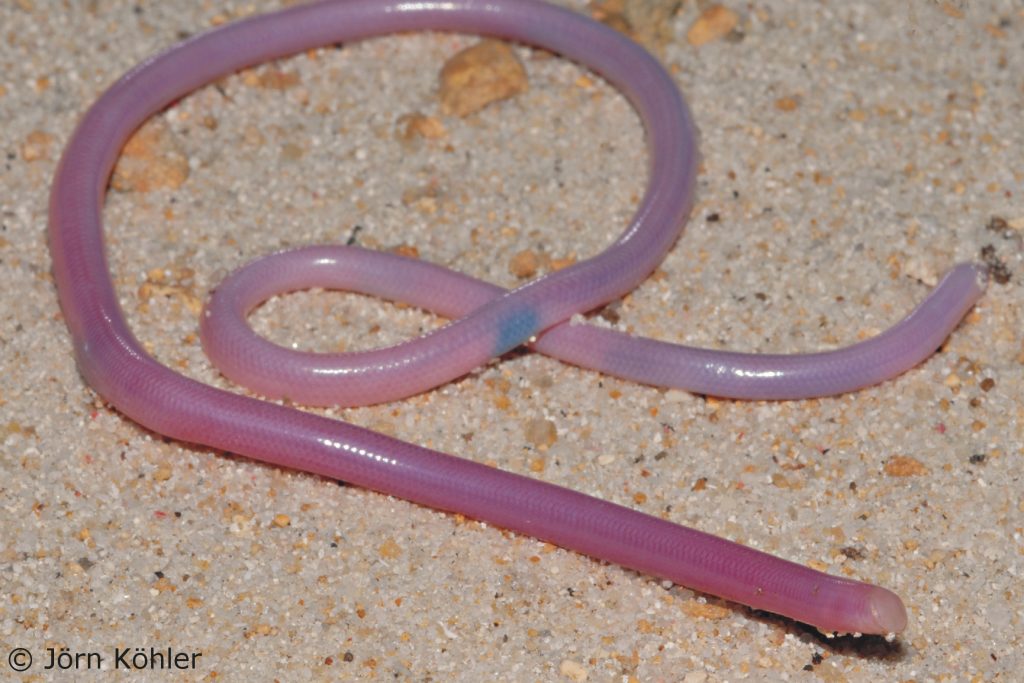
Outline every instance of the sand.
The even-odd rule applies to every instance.
[[[107,407],[78,376],[52,282],[45,235],[49,183],[76,119],[105,87],[139,60],[189,34],[284,3],[274,0],[221,3],[10,0],[0,5],[0,135],[4,149],[0,274],[4,371],[0,383],[0,642],[4,669],[33,655],[27,680],[108,680],[120,654],[177,664],[176,680],[643,681],[1010,681],[1021,670],[1024,439],[1022,314],[1024,13],[1014,2],[730,2],[737,24],[696,47],[687,37],[702,11],[696,4],[637,3],[627,18],[669,67],[695,113],[703,158],[695,210],[684,235],[653,276],[602,315],[606,324],[661,339],[738,350],[791,352],[829,349],[872,336],[902,317],[956,261],[986,259],[1000,277],[938,353],[898,379],[847,396],[799,402],[734,402],[635,385],[528,353],[514,353],[437,390],[391,405],[323,412],[424,445],[587,492],[838,574],[883,583],[909,605],[910,627],[895,640],[826,638],[806,627],[465,519],[348,486],[162,438]],[[646,158],[640,122],[622,98],[598,78],[545,52],[515,47],[528,75],[529,90],[463,118],[441,114],[437,77],[446,60],[475,37],[420,34],[318,50],[225,79],[188,97],[160,116],[153,136],[107,198],[108,253],[123,307],[139,338],[164,364],[205,382],[228,387],[199,349],[196,312],[207,292],[232,268],[279,247],[353,240],[369,248],[396,249],[511,287],[532,258],[539,271],[598,253],[625,226],[644,188]],[[408,338],[440,322],[418,311],[343,293],[309,292],[273,300],[252,317],[258,330],[281,343],[322,350],[368,348]],[[78,669],[45,670],[50,648]],[[172,672],[147,670],[132,680],[165,680]],[[432,122],[405,136],[413,114]]]

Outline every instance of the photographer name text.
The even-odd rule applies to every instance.
[[[43,668],[47,670],[105,670],[104,662],[112,661],[112,670],[138,670],[157,671],[180,670],[195,670],[203,652],[179,650],[173,648],[137,647],[114,648],[111,654],[105,655],[97,651],[73,651],[68,648],[46,648],[45,660]]]

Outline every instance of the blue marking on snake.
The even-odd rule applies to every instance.
[[[526,308],[514,312],[500,323],[497,341],[494,352],[494,356],[499,356],[524,343],[537,332],[538,317],[534,310]]]

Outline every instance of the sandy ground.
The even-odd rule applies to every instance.
[[[623,329],[668,340],[740,350],[791,351],[828,349],[871,336],[900,318],[954,262],[985,258],[1000,278],[937,355],[893,382],[834,399],[776,403],[722,401],[623,382],[520,352],[427,394],[396,404],[330,413],[422,444],[591,493],[837,573],[882,583],[902,595],[910,610],[910,628],[892,644],[876,638],[826,640],[811,629],[483,525],[381,495],[164,439],[106,407],[77,375],[53,285],[45,237],[48,189],[57,160],[77,118],[103,89],[137,61],[187,35],[282,2],[5,0],[0,6],[0,137],[3,143],[0,246],[3,370],[0,386],[0,640],[5,680],[110,680],[117,648],[198,653],[179,680],[644,681],[1009,681],[1020,675],[1022,622],[1024,353],[1021,336],[1024,218],[1024,13],[1016,1],[728,2],[740,21],[729,35],[695,48],[686,37],[702,8],[689,1],[678,11],[634,15],[688,98],[701,131],[702,164],[695,215],[657,273],[605,315]],[[531,251],[542,264],[596,254],[626,223],[643,189],[646,160],[640,123],[619,95],[571,63],[519,47],[530,90],[464,119],[440,114],[437,82],[442,64],[473,37],[413,34],[316,51],[234,77],[193,94],[162,115],[157,157],[142,162],[141,178],[173,176],[165,188],[125,181],[107,200],[108,253],[125,310],[141,341],[169,366],[209,383],[228,386],[204,358],[197,340],[196,306],[229,269],[280,246],[347,241],[405,251],[511,287],[514,254]],[[282,343],[325,349],[377,346],[416,334],[438,322],[426,314],[348,294],[313,292],[275,300],[254,315],[256,327]],[[415,113],[438,119],[442,136],[403,141],[401,117]],[[49,648],[79,655],[77,672],[45,670]],[[35,663],[20,679],[9,669],[13,648],[27,648]],[[165,680],[171,673],[149,671],[132,680]]]

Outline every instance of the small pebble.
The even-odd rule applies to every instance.
[[[794,111],[798,108],[799,104],[798,98],[790,96],[786,96],[778,99],[775,102],[775,108],[781,111],[788,112]]]
[[[189,174],[188,160],[167,124],[159,118],[152,120],[141,127],[128,141],[116,166],[112,180],[112,186],[118,191],[147,193],[160,189],[176,189],[184,183]]]
[[[732,612],[729,608],[714,604],[706,603],[691,599],[682,604],[682,609],[688,616],[714,620],[719,620],[728,617]]]
[[[440,119],[417,113],[407,114],[400,117],[397,122],[400,140],[404,142],[410,142],[417,138],[431,139],[431,140],[443,138],[448,134]]]
[[[402,549],[396,541],[392,538],[387,538],[378,548],[378,552],[381,557],[388,559],[397,559],[402,553]]]
[[[581,682],[588,680],[588,672],[580,663],[567,659],[561,662],[559,669],[561,674],[572,681]]]
[[[890,476],[903,477],[916,476],[928,473],[927,467],[921,462],[913,457],[896,455],[891,458],[884,464],[884,472]]]
[[[735,12],[721,5],[713,5],[702,12],[700,16],[691,26],[687,33],[687,41],[696,48],[708,43],[719,39],[725,36],[737,26],[739,18]]]
[[[589,7],[592,16],[599,21],[629,36],[651,50],[659,51],[674,38],[672,19],[683,4],[682,0],[593,0]]]
[[[400,244],[389,249],[390,252],[411,259],[420,259],[419,249],[414,245],[404,244]],[[374,431],[382,431],[376,429]]]
[[[535,447],[549,447],[555,443],[557,439],[557,430],[555,424],[550,420],[537,418],[527,422],[525,428],[525,436],[527,441]]]
[[[533,251],[528,249],[516,253],[511,259],[509,265],[509,272],[516,277],[520,279],[526,279],[534,277],[537,273],[540,266],[540,257]]]
[[[440,74],[440,97],[443,114],[465,117],[480,110],[491,103],[509,98],[526,90],[528,85],[526,72],[522,64],[508,45],[497,40],[483,40],[475,45],[459,52],[446,62]]]
[[[26,138],[21,147],[22,158],[27,162],[31,162],[49,158],[54,140],[53,135],[44,131],[38,130],[33,130]]]

